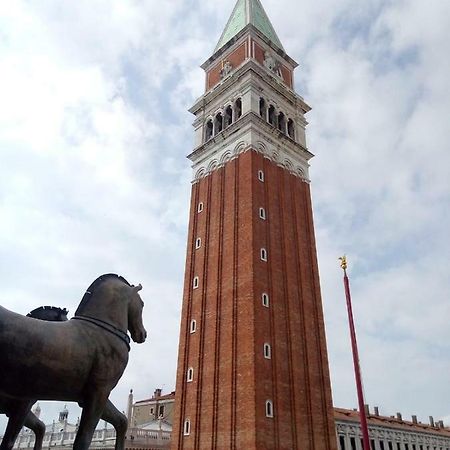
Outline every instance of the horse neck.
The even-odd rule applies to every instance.
[[[108,323],[125,332],[127,331],[128,325],[128,315],[127,310],[128,304],[124,301],[119,301],[114,297],[105,298],[106,296],[94,296],[90,300],[83,305],[81,305],[76,312],[75,316],[84,316],[100,320]]]

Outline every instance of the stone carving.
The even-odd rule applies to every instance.
[[[232,64],[228,61],[226,61],[222,63],[222,68],[220,72],[220,76],[222,80],[223,79],[229,75],[233,69],[233,68]]]
[[[132,286],[123,278],[114,274],[106,274],[96,279],[87,290],[71,321],[47,322],[19,315],[0,306],[0,402],[6,397],[14,402],[9,405],[9,420],[0,450],[11,450],[21,428],[29,416],[31,405],[40,400],[76,401],[83,409],[78,431],[73,446],[74,450],[88,450],[97,422],[102,418],[112,424],[118,431],[115,450],[124,450],[126,419],[107,398],[120,378],[127,364],[130,339],[127,332],[128,329],[134,342],[141,343],[146,340],[146,332],[142,322],[143,303],[138,293],[142,289],[141,285]]]
[[[264,55],[264,63],[263,63],[266,68],[278,76],[280,76],[280,65],[278,61],[267,51],[266,51]]]

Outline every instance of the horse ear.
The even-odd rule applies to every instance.
[[[140,292],[138,291],[142,290],[142,285],[140,284],[137,286],[132,286],[132,288],[134,292],[135,293]]]

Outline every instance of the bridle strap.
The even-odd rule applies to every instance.
[[[111,333],[117,337],[125,343],[130,352],[130,339],[127,333],[123,331],[111,324],[103,320],[87,316],[78,315],[71,318],[71,320],[75,319],[85,321],[93,324]]]

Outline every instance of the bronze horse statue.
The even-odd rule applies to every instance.
[[[11,450],[18,434],[26,419],[32,404],[38,400],[77,401],[83,409],[77,434],[73,446],[73,450],[88,450],[98,421],[101,417],[114,425],[118,424],[122,430],[116,439],[116,450],[123,450],[126,429],[123,425],[123,416],[108,400],[108,396],[120,378],[127,364],[130,339],[127,334],[128,329],[134,342],[141,343],[146,340],[146,332],[142,322],[143,303],[138,293],[143,287],[132,286],[123,278],[114,274],[106,274],[94,281],[86,292],[72,319],[66,322],[46,322],[16,314],[0,306],[0,352],[2,360],[0,366],[0,396],[14,400],[14,410],[10,411],[8,423],[0,450]]]
[[[66,321],[68,320],[67,316],[68,312],[65,308],[63,309],[51,306],[42,306],[31,311],[27,316],[37,319],[51,321]],[[35,435],[35,443],[33,449],[36,450],[41,450],[43,440],[45,433],[45,424],[29,410],[24,421],[24,426],[32,430]],[[5,413],[8,417],[15,408],[15,400],[10,398],[0,396],[0,413]]]

